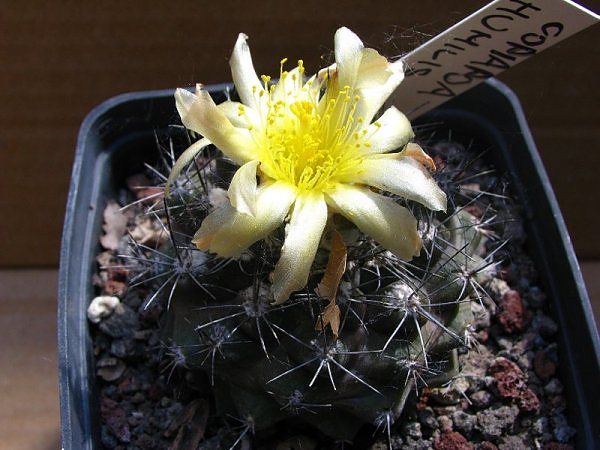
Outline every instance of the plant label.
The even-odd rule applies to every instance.
[[[403,57],[405,64],[405,79],[391,99],[411,120],[480,83],[489,77],[494,76],[574,34],[600,21],[600,16],[570,0],[495,0]]]

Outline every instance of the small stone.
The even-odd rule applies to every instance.
[[[126,376],[120,381],[118,385],[117,390],[120,395],[124,395],[133,394],[139,390],[140,390],[140,385],[138,381],[134,378],[130,376]]]
[[[547,380],[551,378],[556,372],[557,367],[555,363],[549,358],[544,350],[540,350],[535,354],[534,361],[534,370],[536,374],[539,378],[543,380]]]
[[[100,436],[102,444],[105,449],[109,449],[111,450],[116,448],[120,444],[116,438],[110,431],[108,427],[103,425],[101,428],[101,434]]]
[[[475,335],[478,342],[485,344],[489,339],[489,334],[488,330],[484,330],[486,329],[482,330],[479,330]]]
[[[555,396],[549,396],[547,399],[547,405],[549,406],[552,413],[557,414],[564,412],[566,409],[566,398],[560,394]]]
[[[572,445],[556,442],[548,442],[544,444],[543,449],[544,450],[574,450],[574,448]]]
[[[486,376],[482,378],[483,383],[483,387],[484,386],[489,389],[490,388],[493,386],[495,386],[496,382],[495,378],[492,376]]]
[[[529,304],[532,308],[536,308],[536,309],[540,308],[544,306],[546,301],[546,296],[544,292],[537,286],[531,286],[528,292],[528,298]]]
[[[521,277],[518,282],[518,286],[521,291],[526,291],[529,289],[530,285],[530,280],[526,277]]]
[[[533,432],[537,435],[540,436],[550,431],[548,418],[544,417],[540,417],[533,422],[532,427]]]
[[[546,338],[550,338],[557,333],[558,329],[557,323],[549,317],[541,313],[537,313],[534,317],[532,321],[532,328],[538,332],[542,337]]]
[[[470,399],[473,405],[479,408],[483,408],[489,406],[492,400],[492,395],[487,391],[483,390],[479,390],[470,395]]]
[[[135,347],[135,342],[131,339],[114,339],[111,344],[110,351],[115,357],[119,358],[123,358],[123,359],[132,354]]]
[[[127,305],[132,309],[134,310],[138,310],[141,305],[143,301],[139,296],[137,291],[132,289],[132,290],[127,291],[124,297],[123,298],[122,302]]]
[[[112,296],[99,296],[94,298],[88,307],[87,312],[87,316],[89,320],[93,323],[98,324],[102,319],[111,315],[116,307],[120,302],[118,297]]]
[[[121,297],[126,292],[127,286],[125,282],[118,280],[112,279],[108,279],[105,283],[103,287],[103,293],[109,296],[117,296]]]
[[[499,336],[496,338],[496,342],[503,351],[510,353],[514,345],[514,340],[503,336]]]
[[[503,406],[496,409],[489,409],[478,412],[476,416],[477,420],[476,429],[481,432],[485,439],[490,439],[499,438],[505,430],[510,430],[515,422],[519,412],[518,406],[510,405],[512,406]]]
[[[489,291],[495,298],[499,299],[503,297],[507,292],[511,290],[507,282],[498,278],[494,278],[488,283],[487,287]]]
[[[397,449],[404,448],[403,446],[404,442],[401,437],[396,435],[392,435],[389,444],[387,440],[379,440],[374,443],[368,450],[382,450]],[[208,450],[213,447],[208,447],[201,445],[198,450]],[[213,448],[218,448],[219,442]]]
[[[131,308],[119,302],[114,308],[113,313],[99,324],[99,327],[101,331],[114,338],[133,337],[134,333],[138,326],[138,320],[137,315]]]
[[[131,397],[130,401],[134,404],[140,404],[146,400],[146,398],[143,392],[137,392]]]
[[[554,437],[551,431],[544,433],[540,436],[539,441],[542,442],[549,442],[553,441]]]
[[[548,382],[544,387],[544,390],[547,394],[552,395],[557,395],[562,393],[564,389],[562,384],[561,383],[557,378],[554,378]]]
[[[134,339],[141,341],[148,341],[154,332],[154,330],[150,329],[145,329],[143,330],[136,330],[134,333]]]
[[[432,442],[427,439],[414,439],[410,437],[406,437],[406,441],[401,448],[408,450],[431,450],[432,446]]]
[[[443,406],[437,406],[433,407],[434,410],[438,416],[442,415],[451,416],[457,409],[457,407],[453,405],[447,405]]]
[[[435,438],[433,442],[433,448],[436,450],[473,450],[473,446],[468,442],[466,438],[457,432],[450,431],[448,432],[444,432]]]
[[[514,290],[509,290],[504,294],[500,303],[500,312],[498,315],[498,319],[505,332],[510,334],[524,330],[527,324],[527,312],[518,291]]]
[[[126,365],[122,361],[115,358],[105,358],[105,360],[101,360],[97,362],[97,375],[107,382],[111,382],[117,380],[122,376],[126,369]],[[107,363],[107,359],[108,360],[114,361],[110,363]]]
[[[443,433],[444,432],[448,431],[452,431],[453,427],[453,423],[449,416],[444,415],[440,415],[437,419],[439,426]]]
[[[165,447],[160,445],[160,443],[156,441],[156,439],[149,435],[145,433],[141,433],[132,443],[136,446],[132,448],[138,449],[151,450],[158,450]]]
[[[477,450],[498,450],[498,447],[494,444],[488,441],[483,441],[478,445]]]
[[[125,411],[119,405],[116,401],[107,398],[103,398],[101,404],[101,413],[103,421],[118,440],[123,443],[129,443],[131,439],[131,435]]]
[[[419,422],[424,426],[430,430],[434,430],[438,429],[439,425],[435,417],[435,413],[431,407],[426,407],[425,409],[419,410],[417,414],[418,414]]]
[[[513,435],[511,436],[506,436],[502,437],[498,446],[498,450],[528,450],[532,447],[529,445],[527,445],[521,437],[517,435]]]
[[[540,407],[540,401],[538,397],[533,390],[527,388],[521,395],[517,400],[519,406],[523,411],[530,412],[535,412],[539,411]]]
[[[516,353],[519,355],[517,359],[516,360],[517,365],[524,371],[528,371],[533,367],[534,353],[530,351],[528,351],[524,353]]]
[[[532,421],[531,417],[526,416],[526,417],[521,418],[520,423],[520,428],[523,429],[529,429],[532,425]]]
[[[500,396],[507,398],[515,399],[521,409],[530,412],[538,410],[540,405],[539,400],[536,395],[527,385],[525,375],[517,365],[505,358],[497,358],[490,367],[489,371],[496,381],[496,385]]]
[[[468,414],[461,410],[455,412],[452,416],[452,420],[456,429],[463,432],[466,435],[470,435],[477,422],[477,417],[474,415]]]
[[[553,429],[554,436],[557,441],[561,443],[566,443],[576,434],[576,430],[568,425],[566,418],[563,414],[557,414],[551,418]]]
[[[402,430],[405,435],[416,439],[420,439],[422,436],[421,427],[420,423],[416,422],[408,422],[403,425]]]

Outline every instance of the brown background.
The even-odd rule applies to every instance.
[[[489,2],[485,0],[430,0],[381,2],[353,1],[198,1],[16,1],[0,0],[0,235],[2,239],[0,267],[56,266],[65,204],[78,127],[87,112],[103,100],[123,92],[190,85],[198,81],[212,83],[230,80],[227,59],[239,30],[248,34],[259,73],[277,73],[279,59],[285,55],[293,61],[302,57],[310,70],[319,67],[320,56],[331,51],[334,29],[344,24],[359,34],[366,43],[391,55],[406,51]],[[519,95],[561,206],[580,258],[600,258],[600,239],[596,239],[598,216],[596,180],[600,163],[599,128],[600,24],[525,62],[500,77]],[[599,0],[583,0],[587,6],[600,11]]]

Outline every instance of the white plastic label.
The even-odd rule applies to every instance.
[[[600,21],[600,16],[569,0],[496,0],[406,55],[403,59],[406,65],[405,78],[390,101],[411,119],[423,114],[438,105],[475,86],[489,77],[494,76],[528,58],[572,35]]]

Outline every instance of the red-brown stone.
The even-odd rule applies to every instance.
[[[114,435],[116,437],[123,443],[129,443],[131,439],[131,435],[126,413],[121,407],[119,407],[117,402],[108,398],[103,398],[101,405],[101,414],[104,422]]]
[[[489,374],[493,376],[496,382],[497,388],[501,397],[514,399],[522,410],[529,412],[538,411],[540,404],[539,399],[533,391],[528,387],[525,375],[517,365],[505,358],[497,358],[488,370]]]
[[[504,294],[500,304],[498,319],[505,332],[510,334],[516,332],[523,331],[527,325],[527,312],[518,291],[514,290],[509,290]]]
[[[543,350],[539,350],[536,354],[534,360],[534,370],[537,376],[543,380],[548,380],[554,376],[556,372],[556,364],[549,358]]]
[[[444,431],[438,436],[434,439],[433,446],[435,450],[473,450],[473,447],[462,434],[454,431]]]
[[[477,450],[498,450],[498,447],[494,444],[488,441],[482,441],[477,448]]]

